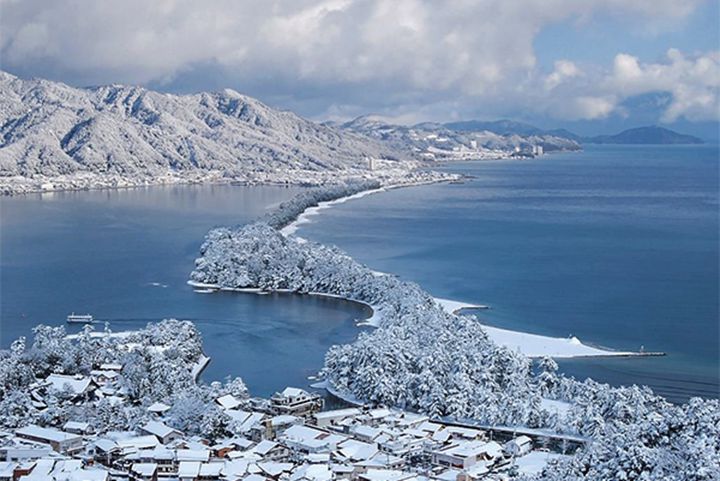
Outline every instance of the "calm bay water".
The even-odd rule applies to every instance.
[[[303,225],[297,235],[337,245],[376,270],[394,273],[419,284],[438,297],[491,304],[492,310],[478,314],[483,322],[501,327],[560,337],[574,335],[587,342],[618,349],[665,351],[665,358],[568,360],[560,363],[562,370],[579,378],[590,377],[615,384],[645,384],[676,402],[697,395],[717,397],[719,372],[718,293],[718,146],[666,147],[589,146],[584,152],[553,155],[534,160],[463,163],[449,166],[447,170],[471,175],[476,178],[463,184],[434,185],[395,190],[339,205]]]
[[[307,377],[322,366],[325,351],[333,344],[351,342],[359,332],[352,321],[369,316],[367,309],[354,303],[334,299],[278,294],[262,296],[237,293],[198,294],[185,284],[204,236],[212,226],[246,223],[297,192],[295,188],[220,186],[176,186],[126,190],[45,194],[0,199],[0,347],[6,347],[18,336],[31,336],[31,328],[40,323],[64,325],[67,314],[89,312],[99,319],[110,319],[111,328],[117,331],[142,327],[149,321],[172,317],[193,320],[203,335],[205,350],[213,360],[204,374],[205,380],[221,379],[230,374],[242,376],[254,395],[267,396],[288,385],[307,386]],[[68,326],[70,332],[80,327]]]
[[[617,384],[646,384],[677,402],[693,395],[718,396],[718,147],[694,147],[589,147],[585,152],[548,156],[536,160],[463,163],[445,169],[475,176],[469,182],[399,189],[339,205],[302,226],[298,234],[321,242],[334,243],[377,270],[391,272],[417,282],[438,297],[491,304],[493,309],[479,314],[483,323],[554,336],[576,335],[587,342],[619,349],[664,350],[666,358],[570,360],[559,363],[566,373]],[[298,190],[278,187],[179,186],[115,191],[64,193],[0,199],[0,346],[4,347],[39,323],[62,325],[68,312],[90,312],[98,318],[111,320],[113,330],[134,329],[152,320],[170,317],[194,320],[203,335],[206,350],[213,360],[203,377],[218,380],[229,374],[242,376],[255,395],[267,395],[287,385],[305,386],[307,376],[316,372],[329,345],[353,341],[358,332],[352,321],[369,315],[365,307],[335,299],[277,294],[262,296],[234,293],[197,294],[185,284],[204,235],[212,226],[247,223]]]

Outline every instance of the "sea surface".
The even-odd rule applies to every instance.
[[[186,282],[205,235],[211,227],[246,223],[298,192],[298,188],[225,186],[173,186],[111,191],[72,192],[0,198],[0,347],[5,348],[18,336],[32,337],[31,329],[39,323],[63,326],[69,313],[90,313],[98,319],[108,320],[114,331],[140,328],[153,321],[171,317],[194,321],[202,334],[206,353],[213,359],[203,375],[204,380],[220,380],[229,375],[242,376],[254,395],[267,396],[286,386],[308,386],[307,378],[321,368],[326,350],[333,344],[351,342],[359,333],[353,321],[369,316],[368,308],[338,299],[283,294],[260,295],[237,293],[198,294]],[[70,324],[68,332],[76,332],[81,327]]]
[[[417,282],[436,297],[489,304],[493,309],[476,313],[482,322],[500,327],[558,337],[577,336],[586,343],[622,350],[664,351],[667,357],[624,359],[582,359],[559,361],[562,371],[581,379],[589,377],[616,385],[642,384],[679,403],[693,396],[718,397],[719,362],[718,301],[718,145],[697,146],[588,146],[583,152],[548,155],[532,160],[479,161],[448,165],[445,170],[474,176],[462,184],[439,184],[394,190],[334,206],[300,227],[297,234],[305,238],[336,245],[370,267]]]

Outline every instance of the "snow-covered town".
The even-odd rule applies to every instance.
[[[267,399],[250,397],[240,378],[207,384],[196,381],[199,367],[207,363],[196,328],[189,322],[166,320],[136,332],[95,332],[89,325],[80,335],[66,335],[64,328],[38,327],[31,347],[19,338],[9,352],[3,350],[0,447],[0,479],[16,481],[203,480],[447,480],[504,479],[510,475],[536,472],[552,459],[573,453],[587,441],[581,437],[551,435],[547,432],[480,426],[374,405],[343,405],[327,411],[323,395],[290,386]]]
[[[570,452],[584,443],[582,439],[563,438],[560,443],[548,437],[515,433],[445,422],[402,410],[383,408],[357,407],[323,410],[323,397],[298,388],[289,387],[268,399],[240,398],[228,393],[216,398],[213,404],[221,413],[226,432],[222,435],[191,435],[171,426],[173,407],[158,401],[144,407],[144,421],[132,430],[100,430],[93,422],[68,420],[56,427],[44,427],[34,424],[0,433],[0,480],[17,481],[49,480],[58,481],[94,481],[127,480],[148,481],[243,480],[254,481],[285,480],[327,481],[340,479],[369,481],[392,480],[422,480],[467,481],[479,479],[505,479],[504,473],[531,473],[542,467],[547,460],[563,456],[550,450]],[[32,388],[33,403],[43,411],[47,410],[52,396],[65,396],[73,403],[93,403],[107,397],[119,407],[128,401],[122,390],[122,364],[104,364],[86,376],[67,376],[52,374]]]

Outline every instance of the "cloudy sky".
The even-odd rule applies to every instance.
[[[514,118],[549,127],[570,127],[582,133],[611,131],[630,126],[658,123],[710,137],[716,134],[720,111],[720,2],[716,0],[208,0],[107,0],[0,0],[0,67],[22,77],[43,77],[79,86],[113,83],[141,84],[159,90],[182,93],[229,87],[256,97],[276,107],[290,109],[313,119],[347,119],[372,112],[402,123],[435,120]]]

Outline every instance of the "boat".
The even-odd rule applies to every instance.
[[[78,314],[76,315],[73,311],[73,313],[67,316],[67,323],[77,323],[88,324],[93,322],[93,316],[89,314],[82,315]]]

